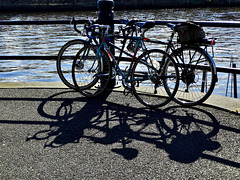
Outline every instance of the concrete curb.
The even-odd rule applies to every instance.
[[[67,86],[66,86],[61,82],[0,82],[0,88],[67,88]]]
[[[211,95],[204,103],[203,105],[208,105],[220,108],[231,112],[240,113],[240,99],[239,99],[228,97],[217,95]],[[8,89],[7,88],[44,88],[69,88],[66,86],[61,82],[0,82],[0,88],[4,89],[4,88]],[[122,91],[122,87],[114,89],[117,91]]]
[[[239,99],[228,97],[217,95],[211,95],[204,103],[204,104],[213,106],[224,109],[225,110],[229,110],[227,111],[233,112],[240,113],[239,110],[240,112],[240,99]]]

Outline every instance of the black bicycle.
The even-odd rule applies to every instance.
[[[157,44],[160,44],[166,46],[165,51],[171,54],[174,59],[179,67],[180,79],[178,90],[174,97],[175,102],[185,106],[192,106],[197,105],[202,103],[211,95],[217,81],[217,74],[216,67],[214,61],[212,57],[208,52],[208,47],[212,48],[212,52],[214,55],[213,48],[215,44],[215,38],[205,38],[205,34],[200,26],[192,22],[185,22],[187,23],[173,24],[167,24],[167,26],[173,30],[167,42],[164,42],[159,40],[147,39],[146,42]]]

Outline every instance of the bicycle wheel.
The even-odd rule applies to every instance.
[[[77,54],[74,59],[72,67],[72,76],[74,85],[77,91],[78,91],[82,94],[87,97],[95,97],[99,95],[104,92],[105,88],[106,89],[111,78],[111,63],[108,56],[107,56],[106,52],[101,50],[98,53],[98,47],[94,45],[90,45],[82,48]]]
[[[58,55],[56,63],[57,71],[60,78],[65,85],[70,88],[74,89],[75,87],[72,80],[72,62],[73,64],[74,57],[81,48],[85,46],[84,45],[88,43],[88,41],[81,39],[78,39],[67,42],[64,46],[63,45],[59,52]]]
[[[132,69],[131,79],[133,80],[132,85],[133,89],[133,93],[140,103],[151,108],[156,108],[165,105],[172,100],[174,96],[177,91],[179,80],[179,75],[177,66],[172,57],[165,52],[157,49],[153,49],[145,52],[138,58]]]
[[[213,60],[210,56],[206,51],[199,47],[191,46],[185,46],[187,47],[180,48],[175,51],[174,55],[178,60],[180,79],[178,91],[175,96],[174,100],[181,105],[192,106],[200,104],[206,100],[211,94],[214,88],[215,84],[217,80],[217,76],[215,64]]]

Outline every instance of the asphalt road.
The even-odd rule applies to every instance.
[[[172,102],[167,105],[156,110],[151,110],[144,107],[131,95],[125,96],[121,93],[115,92],[100,98],[88,99],[69,89],[35,88],[6,88],[0,90],[0,179],[105,179],[205,179],[240,179],[240,115],[216,107],[203,105],[190,108],[184,108]]]

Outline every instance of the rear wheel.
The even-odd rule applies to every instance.
[[[180,78],[179,87],[174,99],[178,103],[182,105],[189,106],[200,104],[206,100],[211,94],[214,88],[217,79],[216,70],[214,63],[211,57],[202,49],[198,47],[190,46],[185,46],[187,47],[180,48],[176,50],[174,55],[178,60]]]

